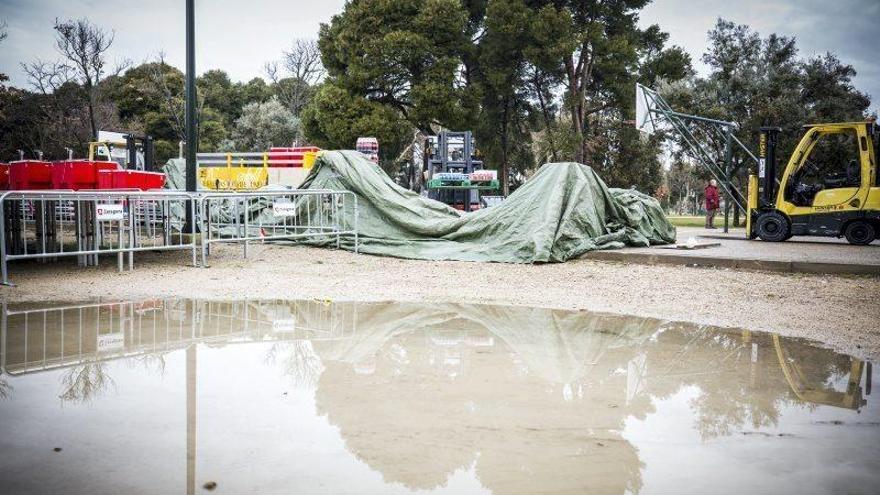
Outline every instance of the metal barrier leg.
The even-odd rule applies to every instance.
[[[77,251],[83,251],[82,242],[82,206],[81,201],[74,201],[74,212],[75,230],[75,234],[77,245]],[[77,259],[77,266],[84,266],[84,256],[78,254]]]
[[[123,220],[119,220],[117,228],[117,247],[121,248],[122,244],[123,234]],[[117,252],[118,266],[118,271],[123,273],[124,269],[124,256],[122,251]]]
[[[343,226],[341,220],[344,216],[344,196],[341,197],[341,205],[337,202],[335,197],[331,196],[332,205],[336,208],[331,208],[332,216],[330,220],[331,225],[336,231],[336,249],[340,249],[341,245],[341,231],[343,230]]]
[[[359,255],[359,249],[358,216],[358,207],[357,198],[355,195],[354,200],[354,217],[353,221],[354,235],[354,253]]]
[[[193,220],[191,223],[191,237],[190,239],[192,247],[192,262],[194,267],[198,266],[197,256],[196,241],[196,232],[197,230],[196,226],[197,222],[196,209],[196,200],[192,199],[187,203],[185,203],[185,207],[188,205],[191,209],[192,218]],[[170,213],[170,206],[168,210]]]
[[[12,286],[8,279],[8,271],[6,255],[6,237],[5,233],[6,217],[4,207],[5,203],[4,198],[0,198],[0,219],[3,223],[2,227],[0,227],[0,271],[2,271],[2,285]],[[4,310],[5,308],[5,301],[4,304]]]
[[[209,267],[208,260],[208,244],[210,240],[210,230],[211,228],[210,221],[209,201],[206,197],[201,203],[202,208],[201,209],[203,220],[202,220],[204,227],[202,231],[202,267],[205,268]]]
[[[104,235],[103,228],[97,220],[96,204],[92,202],[89,202],[89,218],[90,228],[94,235],[92,249],[97,250],[103,245],[104,239]],[[99,256],[97,253],[92,255],[92,266],[99,266]]]
[[[244,198],[245,203],[244,212],[244,236],[246,240],[244,242],[244,257],[246,260],[248,256],[249,242],[247,239],[249,236],[249,207],[250,201],[246,198]]]
[[[129,271],[133,271],[133,265],[134,249],[136,245],[136,234],[135,230],[136,228],[136,220],[134,212],[134,204],[129,197],[128,203],[129,209],[128,215],[129,223],[129,244],[128,257]]]

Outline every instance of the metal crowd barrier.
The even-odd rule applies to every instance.
[[[202,253],[201,265],[207,267],[210,245],[217,242],[241,242],[247,258],[249,242],[309,239],[325,244],[335,241],[338,248],[343,237],[353,238],[354,252],[358,252],[357,216],[358,208],[356,195],[348,191],[314,190],[294,190],[215,193],[190,193],[178,191],[10,191],[0,195],[0,267],[3,284],[9,285],[8,262],[23,259],[44,260],[75,256],[81,266],[97,265],[100,254],[116,254],[120,272],[124,269],[124,258],[127,253],[129,269],[133,268],[135,251],[191,250],[193,266],[199,266],[198,251],[200,241]],[[183,225],[187,209],[196,220],[188,229]]]
[[[354,245],[354,252],[358,254],[358,235],[357,228],[358,208],[356,195],[348,191],[314,190],[289,190],[285,191],[265,191],[203,194],[200,198],[199,207],[202,237],[202,264],[207,268],[210,245],[219,242],[239,242],[243,244],[243,254],[247,257],[249,244],[253,241],[292,240],[305,238],[334,240],[339,248],[343,236],[352,237]]]
[[[183,192],[157,191],[10,191],[0,195],[0,268],[3,284],[9,284],[7,262],[22,259],[53,259],[61,257],[76,256],[81,266],[97,265],[100,254],[116,254],[120,272],[124,269],[124,257],[127,252],[129,269],[133,268],[134,253],[139,251],[174,250],[192,250],[193,265],[197,265],[197,252],[194,222],[190,233],[183,232],[182,217],[188,207],[195,216],[196,203],[191,195]],[[180,213],[176,221],[173,209]]]

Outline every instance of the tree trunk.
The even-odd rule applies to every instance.
[[[577,65],[575,65],[574,60],[570,57],[565,60],[565,64],[571,101],[572,126],[576,136],[578,145],[575,154],[575,161],[588,165],[587,124],[587,110],[586,94],[588,83],[591,79],[592,69],[592,60],[590,46],[585,43],[581,49]]]
[[[558,161],[558,155],[555,142],[554,143],[552,132],[552,119],[543,96],[542,87],[536,78],[533,83],[535,86],[545,126],[545,131],[547,135],[547,139],[550,146],[550,157],[554,162]]]
[[[95,91],[93,85],[89,83],[87,84],[88,100],[88,110],[90,125],[91,132],[93,139],[97,141],[98,137],[97,121],[95,113],[95,106],[96,102]]]
[[[509,194],[509,161],[508,150],[509,142],[508,137],[509,115],[509,101],[505,97],[502,121],[501,146],[502,161],[501,166],[501,175],[502,195],[506,198]]]

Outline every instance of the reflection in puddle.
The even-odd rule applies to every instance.
[[[225,493],[609,493],[872,493],[880,481],[880,411],[869,398],[871,364],[796,339],[640,318],[518,307],[382,303],[362,304],[313,301],[243,301],[157,300],[17,309],[4,311],[0,389],[0,479],[9,493],[194,493],[211,480]]]

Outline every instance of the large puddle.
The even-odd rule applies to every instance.
[[[615,494],[634,493],[876,493],[880,482],[880,408],[871,393],[871,365],[802,340],[648,319],[530,308],[467,305],[361,304],[314,301],[244,301],[152,300],[120,303],[8,308],[3,315],[0,391],[0,493],[122,494],[151,493],[307,494],[484,493],[507,494],[564,493]]]

